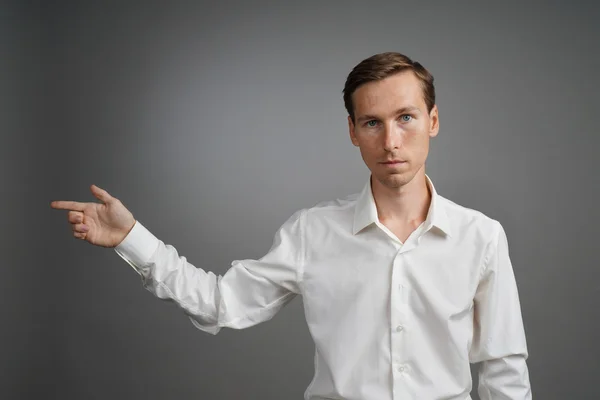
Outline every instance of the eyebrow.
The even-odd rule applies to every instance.
[[[395,111],[394,115],[399,115],[404,114],[408,112],[420,112],[419,108],[414,106],[407,106],[399,109]],[[372,120],[379,120],[380,118],[376,116],[367,114],[357,118],[357,122],[360,122]]]

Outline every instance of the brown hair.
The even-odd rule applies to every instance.
[[[429,113],[435,104],[435,89],[433,83],[434,79],[430,72],[419,63],[402,54],[395,52],[387,52],[374,55],[362,61],[352,69],[346,80],[343,92],[343,96],[345,108],[354,123],[354,111],[353,107],[352,96],[358,87],[366,83],[374,81],[378,81],[400,72],[409,70],[413,72],[417,78],[421,81],[425,103]]]

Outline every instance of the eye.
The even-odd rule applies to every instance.
[[[376,127],[377,125],[377,121],[375,120],[369,120],[368,122],[367,120],[366,126],[369,127]]]
[[[404,122],[408,122],[412,120],[413,117],[411,115],[405,114],[401,116],[401,120]]]

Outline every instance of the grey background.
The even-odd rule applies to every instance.
[[[427,170],[442,195],[501,221],[506,230],[519,288],[530,353],[529,365],[534,396],[538,399],[599,399],[600,352],[597,300],[600,291],[597,252],[598,223],[597,130],[600,7],[594,2],[513,3],[364,1],[360,2],[185,3],[15,2],[2,4],[0,15],[0,171],[3,208],[0,347],[0,395],[3,399],[50,398],[99,399],[300,399],[313,374],[313,349],[299,297],[269,322],[243,331],[225,330],[215,337],[196,330],[174,304],[159,301],[142,288],[138,275],[110,249],[96,248],[72,237],[64,212],[50,209],[51,200],[95,201],[88,189],[93,182],[117,197],[158,237],[177,248],[192,264],[221,274],[238,258],[260,257],[269,249],[275,231],[295,210],[361,190],[369,172],[349,140],[341,94],[346,75],[361,59],[382,51],[400,51],[423,63],[435,76],[441,127],[439,136],[433,140]]]

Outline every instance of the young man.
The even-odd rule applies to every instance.
[[[92,193],[103,203],[53,202],[53,208],[68,209],[74,236],[100,246],[111,247],[141,275],[144,286],[161,299],[172,299],[180,306],[197,328],[216,335],[222,327],[246,328],[270,319],[296,295],[303,295],[307,324],[316,345],[314,378],[305,393],[305,399],[401,400],[468,399],[471,388],[470,362],[481,362],[479,394],[482,399],[531,399],[526,344],[517,289],[508,251],[506,235],[500,223],[481,213],[456,204],[438,194],[425,171],[430,139],[438,134],[439,121],[432,75],[418,63],[399,53],[383,53],[364,60],[350,72],[343,90],[351,142],[358,147],[371,175],[362,192],[295,212],[279,229],[269,252],[259,260],[236,260],[222,278],[192,265],[171,246],[164,244],[135,219],[119,200],[92,184]]]

